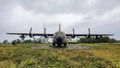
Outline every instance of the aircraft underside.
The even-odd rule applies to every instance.
[[[53,41],[53,46],[56,46],[61,47],[62,45],[62,43],[65,48],[67,44],[67,39],[64,37],[66,37],[65,33],[63,36],[57,35],[58,36],[54,36]],[[62,33],[61,32],[61,34],[62,34]]]
[[[62,47],[63,46],[66,47],[67,43],[53,43],[55,42],[52,43],[54,47],[55,46]],[[62,45],[62,44],[63,44],[64,45]]]

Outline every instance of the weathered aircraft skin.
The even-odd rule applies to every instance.
[[[53,38],[53,45],[54,47],[56,43],[58,46],[61,46],[61,44],[65,44],[63,45],[66,46],[67,42],[66,34],[65,33],[61,31],[58,31],[54,33]]]

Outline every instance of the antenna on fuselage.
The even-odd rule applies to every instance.
[[[61,31],[61,25],[59,23],[59,31]]]

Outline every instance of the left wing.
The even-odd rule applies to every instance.
[[[73,27],[73,34],[66,34],[66,36],[71,36],[73,39],[76,35],[78,37],[79,36],[83,36],[89,38],[92,36],[96,37],[96,38],[104,36],[113,36],[113,34],[91,34],[90,32],[90,28],[88,28],[88,34],[75,34],[75,31]]]
[[[66,34],[66,36],[71,36],[73,38],[77,36],[78,37],[79,36],[83,36],[89,38],[92,36],[96,37],[96,38],[104,36],[113,36],[113,34]]]

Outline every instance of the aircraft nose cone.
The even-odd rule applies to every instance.
[[[60,36],[57,37],[57,42],[60,43],[62,42],[63,38]]]

